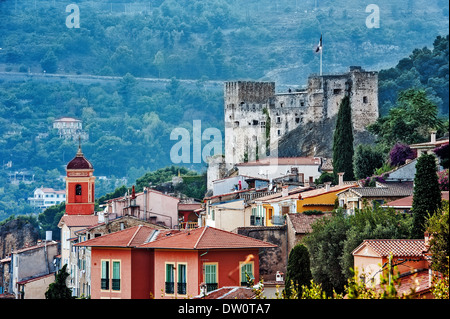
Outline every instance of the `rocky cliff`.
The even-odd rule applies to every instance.
[[[28,246],[32,246],[36,244],[39,237],[39,233],[35,226],[34,226],[29,222],[25,220],[19,219],[13,219],[0,226],[0,259],[7,257],[13,250],[20,249]]]

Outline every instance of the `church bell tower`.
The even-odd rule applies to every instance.
[[[75,157],[67,164],[66,171],[66,214],[71,215],[90,215],[94,214],[95,200],[95,177],[92,175],[94,170],[92,165],[84,156],[81,149],[81,145],[80,144]]]

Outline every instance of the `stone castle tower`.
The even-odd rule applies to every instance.
[[[286,144],[287,135],[308,126],[311,131],[315,124],[327,129],[321,134],[325,135],[316,142],[310,140],[307,146],[302,148],[302,153],[294,156],[314,156],[331,157],[333,154],[317,154],[315,149],[322,149],[329,150],[332,144],[334,128],[333,124],[338,112],[340,103],[345,94],[349,94],[352,111],[352,123],[356,143],[358,134],[366,132],[366,127],[378,119],[378,72],[364,71],[361,67],[353,66],[347,73],[336,75],[311,75],[308,79],[308,83],[306,89],[291,91],[284,93],[275,93],[275,82],[248,82],[244,81],[226,82],[224,88],[225,128],[225,163],[228,168],[245,160],[253,160],[267,156],[277,156],[278,142],[282,141]],[[296,143],[291,137],[288,143]]]

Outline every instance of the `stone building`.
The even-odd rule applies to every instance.
[[[275,93],[275,82],[254,82],[242,81],[226,82],[224,88],[225,128],[225,162],[228,169],[232,168],[236,163],[258,159],[270,154],[271,157],[304,156],[314,156],[331,157],[330,153],[335,122],[341,100],[347,93],[350,97],[355,144],[360,141],[360,133],[365,133],[367,125],[376,121],[378,117],[378,73],[364,70],[358,66],[352,66],[347,73],[336,75],[311,75],[308,79],[307,87],[301,90],[289,91],[285,93]],[[280,150],[278,145],[288,134],[308,126],[308,131],[322,132],[321,136],[309,137],[307,141],[301,138],[289,138],[289,144],[303,143],[292,151]],[[307,137],[306,132],[302,132],[302,136]]]

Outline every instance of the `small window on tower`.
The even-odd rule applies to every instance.
[[[81,185],[77,184],[75,189],[76,195],[81,195],[82,191],[82,189]]]

